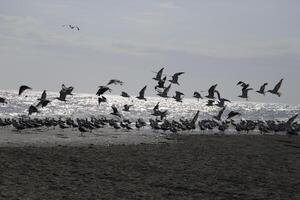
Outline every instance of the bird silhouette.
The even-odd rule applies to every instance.
[[[195,91],[193,95],[193,97],[197,99],[199,102],[199,99],[203,99],[203,98],[199,92]]]
[[[0,98],[0,103],[5,104],[7,104],[7,102],[5,98],[1,97]]]
[[[175,91],[175,96],[171,97],[175,99],[175,101],[180,102],[182,102],[183,97],[181,97],[185,94],[184,93],[177,91]]]
[[[157,74],[156,75],[153,79],[153,80],[160,81],[162,77],[162,75],[164,68],[162,68],[157,72],[153,72]]]
[[[221,117],[223,114],[226,108],[225,105],[218,113],[218,115],[212,117],[215,119],[219,121],[221,121]]]
[[[256,90],[257,93],[265,95],[266,91],[265,93],[265,88],[268,84],[269,83],[264,83],[260,88],[257,92]]]
[[[146,100],[145,101],[147,100],[144,95],[145,95],[145,91],[147,87],[148,86],[144,86],[141,90],[140,89],[139,96],[135,97],[142,100]]]
[[[25,90],[32,90],[32,88],[28,86],[24,85],[23,85],[19,87],[19,91],[18,95],[20,96]]]
[[[169,80],[171,83],[179,85],[178,80],[179,76],[185,73],[186,72],[179,72],[177,73],[176,73],[173,75],[171,80]]]
[[[109,114],[111,114],[117,116],[121,118],[121,115],[115,105],[112,105],[111,107],[113,111],[113,112]]]
[[[111,89],[109,87],[105,86],[99,86],[99,88],[96,94],[97,95],[99,96],[104,94],[104,93],[108,91],[111,92]]]
[[[279,92],[279,90],[281,86],[284,79],[281,79],[275,86],[273,89],[274,90],[268,90],[268,92],[276,95],[279,97],[281,96],[281,92]]]
[[[124,82],[117,79],[111,79],[107,84],[107,86],[112,84],[116,85],[120,84],[118,85],[123,85],[124,83]]]
[[[208,91],[208,95],[206,97],[210,99],[214,99],[215,97],[214,98],[215,90],[218,84],[214,84],[216,85],[211,86]]]
[[[121,94],[122,98],[123,97],[129,98],[131,96],[127,93],[122,91]]]
[[[34,113],[39,113],[38,109],[35,107],[35,106],[31,105],[28,110],[28,115],[30,115]]]
[[[171,87],[171,85],[170,83],[168,87],[167,87],[162,91],[157,90],[158,94],[157,95],[164,98],[169,98],[168,93]]]
[[[238,112],[232,111],[228,113],[227,120],[239,115],[242,115]]]

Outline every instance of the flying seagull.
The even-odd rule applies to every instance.
[[[179,72],[177,73],[176,73],[173,75],[171,80],[169,80],[171,83],[179,85],[178,80],[179,76],[185,73],[186,72]]]
[[[99,96],[104,94],[104,93],[108,91],[111,92],[111,89],[109,87],[105,86],[99,86],[99,88],[96,94],[97,95]]]
[[[175,96],[171,97],[173,98],[178,102],[182,102],[182,98],[183,100],[182,96],[184,95],[184,93],[177,91],[175,91]]]
[[[203,98],[200,93],[195,91],[193,95],[193,97],[197,99],[199,102],[199,99],[203,99]]]
[[[117,116],[121,118],[121,115],[117,109],[115,105],[112,105],[111,107],[113,111],[113,112],[109,114],[111,114]]]
[[[30,115],[34,113],[39,113],[38,109],[35,107],[35,106],[31,105],[28,110],[28,115]]]
[[[157,74],[156,75],[153,79],[153,80],[160,81],[162,77],[162,75],[164,68],[162,68],[157,72],[153,72]]]
[[[210,99],[214,99],[215,97],[214,96],[215,90],[218,84],[214,84],[216,85],[211,86],[208,91],[208,95],[206,97]]]
[[[129,112],[130,107],[134,106],[131,104],[132,105],[125,104],[123,110],[124,111]]]
[[[279,92],[279,90],[281,86],[284,79],[281,79],[275,86],[273,89],[274,90],[268,90],[269,93],[276,94],[279,98],[281,96],[281,92]]]
[[[220,107],[224,107],[225,106],[225,102],[230,102],[230,100],[223,98],[222,99],[218,90],[215,90],[215,94],[216,92],[219,100],[217,105],[216,103],[216,106]]]
[[[228,114],[227,119],[233,118],[234,117],[238,115],[242,115],[238,112],[232,111],[229,113]]]
[[[171,85],[170,83],[168,87],[167,87],[162,91],[156,91],[159,93],[157,95],[164,98],[169,98],[168,93],[171,87]]]
[[[248,88],[249,86],[249,84],[248,84],[244,85],[244,87],[242,89],[242,95],[241,95],[237,97],[244,98],[247,100],[248,100],[248,92],[251,90],[253,90],[253,88]]]
[[[98,104],[99,106],[102,102],[103,103],[107,102],[107,99],[103,96],[99,97],[98,98]]]
[[[116,85],[120,84],[118,85],[123,85],[124,83],[125,82],[115,79],[111,79],[107,84],[107,86],[112,84]]]
[[[72,92],[74,89],[74,87],[73,86],[67,87],[66,88],[65,84],[62,84],[62,92],[63,90],[66,94],[67,95],[73,95]]]
[[[225,112],[226,107],[225,106],[219,111],[218,115],[212,117],[215,119],[219,121],[221,121],[221,115],[222,117],[224,110]]]
[[[47,96],[46,90],[44,90],[41,96],[42,97],[36,100],[38,100],[43,101],[41,100],[46,100]]]
[[[166,81],[167,76],[166,78],[166,75],[163,79],[159,80],[156,86],[155,85],[155,90],[158,88],[164,89],[166,87],[164,85]]]
[[[145,95],[145,91],[147,87],[147,85],[143,87],[139,93],[139,96],[135,97],[142,100],[146,100],[145,101],[147,100],[144,95]]]
[[[265,95],[266,91],[265,93],[265,88],[268,84],[269,83],[264,83],[260,88],[257,92],[256,90],[257,93]]]
[[[122,98],[123,97],[129,98],[131,96],[127,93],[122,91],[121,94]]]
[[[22,85],[21,87],[20,85],[19,92],[19,97],[24,91],[30,89],[28,90],[32,90],[32,88],[28,86],[24,85]]]
[[[45,99],[44,100],[40,100],[38,104],[37,103],[36,107],[42,106],[40,107],[45,107],[52,101]]]

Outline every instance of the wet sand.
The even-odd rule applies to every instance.
[[[228,136],[198,135],[182,136],[176,135],[166,141],[161,141],[154,144],[137,144],[93,145],[89,144],[83,145],[18,145],[4,145],[0,147],[0,199],[149,199],[282,199],[300,199],[300,136],[276,136],[234,135]]]

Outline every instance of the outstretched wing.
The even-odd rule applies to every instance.
[[[276,85],[273,90],[277,92],[278,92],[281,86],[283,79],[281,79]]]
[[[144,97],[145,91],[147,87],[148,86],[144,86],[139,93],[140,98],[141,97]]]

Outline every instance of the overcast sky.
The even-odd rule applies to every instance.
[[[106,84],[111,77],[123,80],[126,84],[122,87],[114,86],[114,94],[119,94],[121,90],[127,91],[132,95],[136,95],[144,85],[148,85],[146,92],[147,97],[154,94],[153,88],[154,84],[152,71],[165,67],[165,73],[169,75],[175,72],[182,71],[187,72],[178,79],[181,85],[172,87],[171,93],[177,90],[185,93],[189,98],[195,90],[206,90],[213,84],[217,83],[222,96],[237,101],[240,94],[240,88],[236,86],[237,81],[242,80],[249,82],[256,90],[263,82],[268,82],[272,88],[281,78],[285,78],[281,90],[284,95],[280,98],[270,94],[263,98],[254,92],[250,93],[250,101],[291,103],[300,104],[300,1],[296,0],[185,0],[150,0],[83,0],[0,0],[0,89],[17,89],[20,84],[27,84],[37,90],[59,91],[61,83],[75,86],[75,92],[90,93],[95,93],[99,85]],[[65,24],[73,24],[80,27],[81,31],[75,31],[61,26]]]

